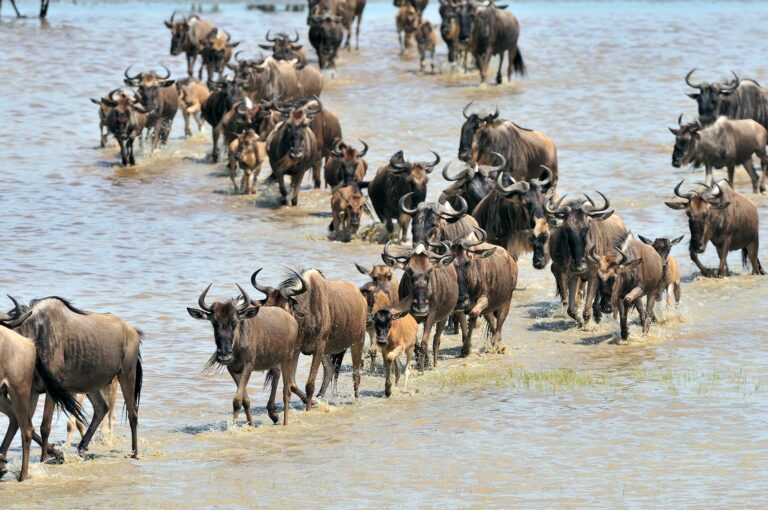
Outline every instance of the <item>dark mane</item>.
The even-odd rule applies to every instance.
[[[64,298],[57,296],[49,296],[42,298],[36,298],[30,301],[29,307],[32,308],[46,300],[51,299],[57,300],[64,304],[68,309],[74,313],[81,315],[88,315],[91,313],[80,309],[76,307],[68,300]]]
[[[312,270],[317,271],[325,279],[325,275],[319,270],[314,268],[302,268],[297,270],[288,270],[286,277],[282,282],[278,284],[277,289],[281,290],[295,287],[302,285],[297,275],[296,274],[303,276],[306,272]]]

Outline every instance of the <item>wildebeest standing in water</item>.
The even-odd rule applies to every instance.
[[[343,40],[344,31],[339,17],[328,13],[318,16],[312,16],[310,23],[308,36],[310,43],[313,47],[317,55],[320,69],[335,69],[335,62],[338,52]]]
[[[142,361],[140,353],[141,333],[115,315],[81,311],[67,301],[57,296],[34,300],[29,304],[30,315],[13,329],[20,334],[34,339],[40,358],[46,363],[49,370],[64,386],[73,392],[86,394],[93,407],[93,415],[87,431],[78,446],[79,453],[86,452],[91,439],[108,411],[108,407],[101,393],[102,388],[108,386],[116,376],[121,388],[130,424],[132,457],[138,459],[138,411],[143,379]],[[43,452],[40,461],[46,461],[47,447],[53,413],[53,401],[47,396],[41,429]],[[13,319],[19,318],[19,307]]]
[[[470,47],[480,74],[481,83],[485,83],[489,63],[492,55],[499,55],[499,66],[496,78],[496,84],[502,84],[502,78],[501,72],[505,52],[508,56],[507,78],[510,82],[513,70],[522,76],[526,75],[526,68],[518,46],[520,27],[517,19],[512,13],[505,10],[507,6],[495,6],[492,1],[486,1],[475,10],[470,39]]]
[[[176,85],[179,98],[179,105],[184,121],[184,129],[186,137],[192,136],[189,118],[193,117],[198,126],[198,130],[202,132],[204,122],[201,115],[202,106],[210,95],[210,91],[208,87],[197,80],[190,78],[185,78],[181,80],[176,80]]]
[[[255,184],[262,165],[267,159],[265,142],[260,137],[254,130],[250,129],[245,132],[238,135],[236,139],[231,142],[229,149],[229,163],[230,177],[237,192],[237,185],[235,179],[236,171],[238,166],[242,169],[243,173],[240,188],[240,192],[244,194],[251,194],[255,193]]]
[[[675,303],[679,304],[681,297],[681,291],[680,272],[678,264],[675,257],[670,254],[672,248],[680,242],[684,236],[680,236],[674,239],[670,239],[665,237],[657,238],[652,241],[642,236],[637,236],[641,241],[650,246],[658,253],[662,260],[663,266],[663,279],[661,287],[658,294],[658,300],[662,300],[662,294],[667,291],[667,307],[670,307],[672,296],[674,293]]]
[[[400,230],[401,243],[407,241],[407,232],[411,217],[401,212],[399,203],[401,198],[406,194],[413,193],[406,206],[413,209],[426,198],[428,177],[440,160],[440,156],[433,151],[435,158],[434,162],[416,162],[412,163],[405,160],[402,151],[398,151],[390,159],[389,163],[379,168],[368,186],[368,193],[374,208],[380,220],[385,223],[388,232],[391,238],[394,233],[393,219],[397,219]]]
[[[418,325],[415,319],[411,316],[409,311],[395,311],[388,306],[377,310],[371,314],[372,328],[373,332],[372,341],[381,352],[384,359],[386,372],[385,377],[385,397],[391,397],[392,372],[395,371],[395,384],[399,384],[400,372],[400,363],[399,358],[401,354],[406,353],[406,360],[404,370],[404,384],[403,389],[407,390],[411,364],[414,354],[418,331]]]
[[[365,198],[357,184],[353,182],[352,184],[338,187],[334,191],[331,198],[331,208],[333,216],[333,220],[329,226],[329,230],[334,238],[346,242],[357,236],[365,206]]]
[[[282,33],[277,33],[274,37],[270,37],[271,31],[268,31],[264,39],[270,44],[259,44],[260,48],[270,51],[274,59],[281,60],[298,60],[299,65],[306,65],[308,62],[302,45],[296,44],[299,40],[299,35],[297,30],[293,39],[288,34]]]
[[[216,30],[210,32],[204,43],[202,54],[203,65],[206,69],[209,82],[213,81],[216,74],[221,79],[226,65],[230,61],[234,48],[238,46],[240,42],[232,42],[229,32]]]
[[[465,201],[470,214],[476,207],[493,189],[499,171],[506,166],[506,159],[497,152],[498,165],[494,166],[488,165],[479,165],[475,163],[464,163],[460,171],[452,176],[449,171],[451,161],[444,167],[442,174],[444,179],[452,184],[442,193],[447,197],[454,208],[460,207],[458,197],[462,197]]]
[[[41,438],[35,434],[32,420],[39,394],[45,392],[55,405],[59,406],[72,416],[83,419],[82,411],[73,394],[67,389],[50,373],[36,348],[34,341],[12,330],[29,317],[31,311],[23,312],[16,302],[16,310],[14,315],[4,314],[0,317],[0,371],[0,411],[7,416],[9,421],[8,428],[0,453],[0,479],[6,472],[7,452],[16,431],[21,427],[22,453],[22,463],[18,478],[20,482],[28,478],[28,471],[31,442],[33,438],[42,444]]]
[[[106,146],[107,137],[109,134],[109,130],[107,126],[107,119],[112,108],[108,103],[116,103],[124,93],[120,88],[111,91],[105,96],[99,99],[90,98],[91,102],[99,106],[99,112],[100,147],[103,148]]]
[[[475,9],[467,2],[463,2],[456,0],[440,0],[439,13],[441,17],[441,22],[440,29],[441,35],[448,48],[448,62],[452,64],[456,62],[460,57],[463,61],[463,66],[466,73],[467,67],[467,45],[471,28],[469,23],[465,29],[466,37],[463,41],[460,37],[462,28],[460,23],[461,17],[461,10],[466,8],[471,9]]]
[[[173,120],[179,107],[179,98],[177,90],[174,84],[176,80],[170,80],[170,71],[163,66],[166,72],[166,77],[160,77],[153,71],[141,73],[131,77],[128,73],[130,66],[125,71],[125,84],[132,87],[137,87],[137,93],[141,103],[148,112],[147,128],[153,130],[152,143],[152,148],[156,149],[160,143],[166,145],[171,129]]]
[[[765,174],[768,169],[768,155],[765,150],[768,139],[768,131],[758,123],[750,119],[734,120],[721,116],[712,124],[704,128],[698,123],[682,125],[682,113],[678,120],[679,129],[668,128],[676,138],[672,158],[672,165],[677,168],[692,163],[696,166],[705,165],[706,185],[711,186],[713,181],[712,172],[713,168],[727,167],[729,185],[733,188],[733,179],[736,165],[742,165],[750,176],[754,194],[758,189],[758,176],[752,164],[753,153],[760,158],[763,175],[760,181],[760,190],[765,191]]]
[[[690,81],[695,68],[686,75],[685,80],[687,85],[699,91],[688,95],[698,103],[699,121],[705,126],[715,122],[719,115],[734,119],[753,119],[768,130],[768,91],[760,86],[756,81],[748,79],[742,80],[733,72],[734,79],[726,83],[709,83],[705,82],[695,83]]]
[[[430,59],[430,72],[434,74],[435,70],[434,58],[436,49],[437,39],[435,30],[432,24],[428,21],[423,21],[416,31],[415,37],[420,58],[420,71],[423,72],[426,66],[426,59],[428,55]]]
[[[134,146],[135,139],[140,137],[147,124],[148,112],[140,102],[138,96],[130,96],[121,92],[110,96],[113,98],[102,98],[101,103],[107,107],[108,111],[105,121],[108,130],[116,139],[120,148],[122,165],[135,165]]]
[[[474,218],[466,214],[468,209],[466,203],[462,197],[457,197],[460,205],[458,210],[454,209],[447,201],[445,195],[441,195],[437,202],[423,202],[412,208],[406,207],[406,203],[413,195],[409,193],[401,197],[399,204],[401,215],[407,215],[411,217],[411,234],[413,247],[419,244],[438,243],[442,241],[448,241],[452,243],[462,239],[473,237],[478,225]]]
[[[245,291],[238,285],[243,298],[241,303],[232,299],[207,305],[205,300],[210,284],[198,298],[198,309],[187,308],[188,313],[195,319],[209,321],[213,327],[216,352],[208,362],[209,368],[217,363],[226,366],[238,389],[233,400],[233,421],[237,421],[240,410],[244,407],[248,425],[253,426],[250,401],[246,388],[252,372],[268,370],[267,380],[271,382],[271,391],[267,407],[268,415],[275,424],[279,418],[275,401],[276,392],[281,373],[283,378],[283,396],[284,410],[283,425],[287,425],[287,418],[292,391],[306,402],[306,396],[298,388],[295,382],[295,373],[299,355],[298,325],[293,316],[280,308],[254,305]]]
[[[360,184],[363,180],[368,167],[367,161],[363,159],[368,151],[368,146],[364,141],[359,140],[363,147],[363,149],[359,151],[352,146],[345,143],[341,140],[337,140],[336,146],[330,151],[330,155],[325,162],[324,174],[326,187],[330,186],[334,187],[340,184],[349,185],[353,183]]]
[[[717,275],[723,277],[728,273],[727,256],[730,251],[742,250],[742,262],[745,268],[751,267],[753,274],[765,274],[758,257],[759,239],[759,216],[756,206],[748,199],[735,191],[724,180],[717,183],[711,188],[707,186],[683,194],[680,190],[683,180],[676,186],[674,192],[676,196],[685,200],[684,202],[664,202],[669,207],[676,210],[684,209],[688,218],[691,237],[689,249],[691,259],[705,276],[714,276],[715,272],[707,268],[700,262],[698,255],[704,252],[709,241],[715,246],[720,261]]]
[[[164,21],[165,26],[171,30],[172,39],[171,40],[170,53],[173,57],[183,52],[186,54],[188,74],[191,78],[194,74],[194,67],[197,56],[201,54],[204,48],[204,44],[210,33],[217,29],[211,22],[202,19],[196,15],[186,16],[180,21],[174,19],[176,12],[175,10],[168,21]],[[198,79],[202,80],[203,66],[201,65],[198,75]]]
[[[396,26],[401,55],[408,49],[412,48],[412,41],[417,30],[421,22],[421,14],[410,0],[395,0],[394,4],[399,8],[396,18]]]

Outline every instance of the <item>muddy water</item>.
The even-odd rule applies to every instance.
[[[349,371],[343,373],[339,396],[309,415],[291,411],[289,428],[267,425],[260,375],[254,375],[250,391],[260,425],[256,430],[227,425],[234,387],[227,374],[201,375],[200,370],[214,348],[209,326],[191,320],[184,310],[212,280],[212,296],[228,297],[260,266],[266,281],[276,281],[287,267],[317,266],[329,276],[363,282],[351,262],[375,263],[381,248],[360,242],[344,245],[325,241],[329,193],[304,189],[297,209],[279,209],[277,190],[261,186],[256,197],[233,196],[221,165],[207,163],[208,133],[184,141],[179,117],[169,147],[153,154],[142,152],[136,169],[119,169],[117,148],[98,149],[96,108],[87,100],[121,84],[123,69],[166,66],[181,76],[184,62],[168,55],[169,36],[162,22],[178,4],[52,5],[50,25],[42,28],[36,20],[0,22],[1,149],[4,251],[0,266],[0,288],[25,299],[52,294],[67,296],[86,309],[112,311],[144,330],[145,387],[140,417],[141,461],[128,460],[127,425],[121,420],[114,445],[93,444],[91,459],[79,460],[69,446],[64,466],[33,465],[31,482],[20,485],[6,478],[0,486],[2,508],[54,501],[56,506],[253,507],[299,506],[380,507],[764,507],[768,475],[765,315],[765,280],[747,275],[720,281],[697,279],[682,247],[677,252],[684,276],[682,307],[674,311],[658,310],[663,322],[644,339],[634,324],[629,345],[614,345],[619,325],[610,318],[598,327],[576,330],[556,305],[550,271],[534,271],[528,259],[521,261],[520,284],[504,336],[508,354],[453,361],[458,339],[445,339],[442,366],[385,402],[381,375],[363,378],[363,400],[352,404]],[[366,139],[374,169],[400,147],[412,158],[424,158],[430,149],[455,158],[462,106],[471,99],[489,109],[498,103],[504,116],[546,132],[558,143],[562,192],[601,189],[635,232],[649,236],[687,232],[683,216],[663,206],[677,180],[701,176],[669,166],[672,138],[666,129],[681,112],[694,113],[694,103],[683,95],[682,75],[696,65],[702,79],[718,79],[730,69],[764,81],[768,71],[758,44],[767,37],[768,8],[759,4],[635,3],[522,3],[512,7],[522,23],[521,47],[531,75],[520,83],[478,87],[476,75],[419,76],[414,56],[399,57],[390,2],[367,6],[360,52],[342,53],[337,74],[327,82],[322,101],[340,116],[346,139]],[[267,28],[305,30],[303,13],[262,14],[230,3],[211,16],[251,53]],[[12,472],[18,471],[20,452],[18,442],[10,452]],[[434,197],[445,184],[434,174],[429,193]],[[55,440],[63,441],[64,419],[55,422]],[[766,197],[753,197],[765,220]],[[745,174],[739,174],[739,190],[749,190]],[[429,6],[428,18],[438,22],[436,6]],[[304,359],[298,380],[307,376]]]

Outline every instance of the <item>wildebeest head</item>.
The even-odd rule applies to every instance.
[[[417,31],[421,23],[421,17],[419,12],[411,2],[404,2],[399,8],[398,18],[400,19],[403,24],[404,31],[411,33]]]
[[[258,134],[252,129],[248,129],[247,131],[239,134],[237,138],[238,144],[234,154],[234,159],[239,162],[248,165],[246,158],[254,154],[259,155],[259,150],[258,145],[263,142]]]
[[[374,266],[370,269],[356,263],[355,266],[360,273],[368,276],[371,278],[372,282],[377,288],[386,293],[389,293],[394,272],[392,268],[386,265],[379,264]]]
[[[416,316],[425,316],[429,314],[429,283],[435,268],[445,267],[452,262],[454,256],[451,252],[451,243],[447,242],[440,243],[444,248],[444,252],[439,254],[429,250],[421,243],[404,255],[395,255],[390,250],[391,241],[387,241],[382,256],[384,262],[391,267],[397,267],[404,270],[405,276],[410,282],[411,297],[410,312]]]
[[[356,174],[358,167],[361,163],[361,159],[367,154],[369,148],[366,142],[359,140],[363,147],[360,151],[340,140],[331,151],[331,155],[339,161],[342,172],[342,182],[348,185],[356,182]]]
[[[668,262],[668,258],[672,248],[680,242],[684,237],[684,235],[673,239],[665,237],[657,238],[652,241],[649,239],[642,236],[637,237],[644,243],[653,247],[655,251],[659,254],[663,262],[663,266],[666,267]]]
[[[542,175],[529,181],[517,181],[510,175],[500,172],[497,177],[494,183],[496,191],[506,198],[506,200],[512,202],[519,202],[524,208],[530,223],[526,228],[532,229],[536,219],[544,216],[544,205],[547,199],[545,193],[548,189],[553,173],[548,167],[541,165],[543,169]],[[508,185],[504,183],[505,178],[512,183]]]
[[[141,133],[136,131],[142,128],[141,123],[137,121],[137,115],[144,115],[152,112],[140,103],[138,96],[130,96],[121,92],[116,97],[113,93],[107,98],[102,98],[102,104],[109,108],[107,115],[106,122],[110,130],[118,140],[124,140],[128,138],[137,136]]]
[[[9,295],[6,296],[12,301],[14,308],[7,313],[0,313],[0,325],[1,325],[9,329],[14,329],[22,325],[31,315],[33,311],[30,307],[22,305],[13,297]]]
[[[447,202],[444,196],[436,203],[431,203],[421,202],[414,208],[410,208],[405,204],[413,195],[413,193],[408,193],[399,199],[399,209],[402,214],[410,215],[412,218],[412,237],[414,246],[420,243],[428,243],[434,236],[443,221],[450,223],[458,221],[466,215],[468,208],[467,203],[463,197],[459,196],[457,198],[460,204],[459,210],[454,210],[450,203]]]
[[[302,45],[294,44],[299,41],[299,35],[297,30],[295,33],[295,37],[292,40],[290,36],[282,32],[273,37],[270,37],[271,31],[268,31],[265,38],[269,44],[259,44],[259,47],[272,52],[273,57],[278,60],[290,60],[299,58],[298,52],[302,49]]]
[[[216,28],[209,33],[204,45],[203,50],[208,60],[213,67],[214,71],[220,73],[224,71],[224,66],[229,59],[228,54],[231,56],[232,49],[238,46],[241,42],[231,42],[231,38],[229,33],[225,31],[219,32]]]
[[[470,102],[464,108],[462,112],[465,120],[461,128],[460,140],[458,158],[463,161],[470,161],[472,157],[472,150],[473,140],[476,133],[485,123],[491,122],[497,119],[500,113],[497,106],[495,112],[489,115],[483,112],[479,113],[474,113],[468,114],[468,109],[474,102]]]
[[[209,285],[198,298],[198,308],[187,308],[188,313],[195,319],[210,321],[213,327],[216,346],[216,361],[224,365],[229,364],[233,359],[233,349],[238,339],[238,330],[241,321],[247,320],[257,316],[260,308],[251,301],[247,293],[238,285],[237,286],[242,295],[242,301],[231,299],[224,302],[217,301],[210,305],[205,304],[206,296],[212,284]]]
[[[174,85],[175,81],[169,79],[171,72],[164,66],[162,66],[166,72],[166,77],[159,77],[154,71],[140,73],[134,76],[129,76],[130,65],[124,72],[125,77],[124,81],[126,85],[137,88],[137,93],[142,105],[148,110],[154,110],[157,106],[158,91],[161,87],[166,88]]]
[[[360,224],[365,204],[365,199],[357,185],[353,183],[352,185],[345,186],[338,189],[333,193],[338,197],[342,215],[349,220],[351,226],[356,229]]]
[[[393,312],[391,308],[387,307],[377,311],[373,316],[372,319],[375,335],[375,340],[378,345],[386,345],[388,342],[388,338],[389,332],[394,321],[406,316],[411,312],[407,311]]]
[[[625,273],[634,269],[642,262],[641,258],[630,260],[625,252],[626,247],[626,243],[632,236],[628,236],[624,246],[615,249],[606,254],[599,256],[593,246],[588,257],[597,269],[598,283],[598,291],[600,295],[601,308],[604,313],[608,314],[612,313],[617,300],[616,293],[622,277]]]
[[[291,111],[288,118],[284,121],[285,129],[285,141],[287,149],[287,154],[291,159],[296,160],[302,159],[308,149],[307,138],[307,131],[310,130],[309,125],[311,122],[311,116],[320,110],[308,110],[307,108],[296,108]]]
[[[680,188],[684,181],[683,179],[675,188],[674,192],[676,196],[685,200],[685,202],[664,202],[669,207],[676,210],[685,209],[688,217],[691,237],[690,244],[690,251],[694,253],[703,253],[712,235],[712,222],[708,221],[712,211],[723,210],[729,206],[730,202],[724,200],[722,191],[718,183],[714,183],[712,188],[702,184],[700,189],[688,192],[684,194],[680,192]]]
[[[668,128],[672,134],[676,136],[672,157],[672,165],[676,168],[689,164],[694,161],[697,143],[700,139],[700,130],[702,126],[698,122],[682,125],[682,113],[678,119],[678,129]]]
[[[276,288],[274,287],[260,285],[257,280],[258,275],[262,268],[258,268],[251,276],[251,282],[254,288],[263,293],[266,297],[257,303],[261,306],[272,306],[281,308],[297,317],[301,317],[302,315],[299,304],[295,298],[308,290],[307,282],[297,273],[292,271],[292,273],[300,285],[296,287],[288,285],[281,285]]]
[[[706,123],[714,121],[718,114],[719,107],[721,101],[725,100],[738,88],[740,81],[739,77],[732,71],[734,78],[731,82],[725,83],[710,83],[706,82],[694,83],[690,81],[691,76],[695,70],[694,67],[685,77],[685,81],[688,86],[692,88],[698,89],[698,92],[687,95],[697,101],[698,105],[698,112],[701,119]]]
[[[183,51],[187,41],[189,25],[185,16],[181,21],[178,20],[174,21],[176,11],[174,11],[169,21],[164,21],[165,26],[171,30],[172,39],[171,37],[170,55],[174,56],[178,55]]]
[[[410,162],[404,159],[403,151],[398,151],[391,157],[388,170],[390,174],[404,176],[409,184],[410,190],[414,194],[412,198],[417,203],[422,202],[426,196],[429,175],[440,161],[440,157],[436,152],[431,151],[435,158],[434,162]]]
[[[459,41],[466,44],[470,39],[475,18],[477,11],[477,7],[475,3],[470,1],[464,1],[459,4],[457,8],[457,17],[459,28]]]
[[[495,252],[497,247],[479,249],[475,248],[484,242],[487,236],[483,229],[477,229],[476,240],[463,239],[453,245],[454,267],[456,271],[458,288],[458,298],[456,307],[457,311],[469,312],[471,297],[479,294],[485,279],[481,265],[476,263],[476,259],[482,259],[490,256]]]
[[[446,195],[459,195],[465,198],[467,202],[469,211],[472,211],[477,204],[490,193],[493,188],[493,184],[498,172],[506,165],[506,160],[501,154],[494,152],[493,154],[499,159],[500,164],[496,166],[484,165],[480,165],[474,162],[470,163],[464,163],[462,169],[456,174],[451,176],[449,172],[450,162],[443,168],[442,174],[445,180],[454,183],[445,191]]]
[[[556,204],[553,204],[553,196],[549,197],[543,208],[546,217],[551,220],[562,220],[562,228],[567,240],[567,244],[570,252],[570,269],[573,273],[580,274],[587,270],[586,255],[587,239],[594,221],[600,221],[608,218],[614,213],[610,208],[610,201],[599,190],[597,192],[604,200],[603,206],[597,207],[592,199],[587,194],[584,201],[572,202],[568,205],[562,205],[565,198],[565,194]]]
[[[550,225],[548,220],[544,217],[535,219],[534,228],[530,231],[528,240],[533,254],[533,267],[536,269],[543,269],[549,261],[549,251]]]

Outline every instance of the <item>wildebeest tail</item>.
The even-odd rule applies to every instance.
[[[340,353],[331,355],[331,359],[334,369],[334,375],[333,373],[334,380],[338,380],[338,379],[346,350]]]
[[[742,265],[745,270],[756,271],[761,274],[764,274],[764,270],[758,258],[757,261],[758,267],[756,268],[752,267],[748,257],[748,250],[744,247],[741,254],[742,256]]]
[[[140,397],[142,388],[143,380],[143,370],[141,354],[139,353],[137,357],[136,368],[135,380],[134,393],[134,401],[136,409],[138,410],[140,401]]]
[[[518,47],[516,54],[513,60],[513,68],[515,72],[523,76],[525,76],[527,73],[526,67],[521,53]]]
[[[38,353],[36,356],[35,367],[36,372],[41,379],[44,385],[47,394],[51,397],[53,401],[69,415],[84,423],[87,422],[81,406],[75,398],[75,396],[54,377],[47,368]]]
[[[272,370],[267,370],[265,378],[263,388],[266,389],[272,382],[273,378],[273,374]]]

